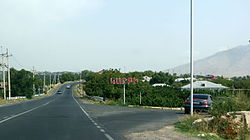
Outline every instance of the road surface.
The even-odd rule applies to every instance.
[[[36,100],[10,105],[0,107],[0,139],[9,140],[78,140],[82,139],[91,140],[102,140],[125,139],[124,135],[134,132],[138,132],[148,130],[156,130],[168,124],[172,124],[177,121],[179,117],[183,115],[183,112],[173,111],[166,111],[150,109],[145,109],[121,107],[113,106],[90,104],[76,97],[72,93],[72,88],[68,89],[63,85],[60,89],[63,94],[55,94],[51,96]]]

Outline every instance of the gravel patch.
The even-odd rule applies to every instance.
[[[185,135],[175,131],[175,130],[174,126],[165,126],[164,128],[154,131],[146,131],[137,133],[133,133],[126,135],[125,136],[126,139],[131,140],[185,140],[200,140],[200,139]]]

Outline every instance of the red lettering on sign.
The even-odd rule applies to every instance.
[[[125,84],[125,82],[127,79],[126,78],[122,78],[122,83],[120,84]]]
[[[139,80],[134,78],[134,82],[135,84],[139,82]]]
[[[129,84],[133,83],[136,84],[140,81],[139,80],[135,78],[114,78],[116,79],[110,78],[110,83],[113,84],[125,84],[127,82]]]
[[[116,81],[111,78],[110,79],[110,83],[113,84],[117,84],[114,82]]]
[[[121,84],[119,82],[119,78],[116,78],[116,84]]]

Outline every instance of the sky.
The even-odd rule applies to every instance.
[[[99,71],[103,69],[120,69],[125,72],[150,70],[155,71],[163,71],[189,62],[190,6],[189,4],[190,0],[0,0],[0,45],[8,49],[13,56],[11,58],[11,66],[17,69],[22,69],[31,70],[33,65],[37,71],[76,71],[86,70]],[[246,0],[194,0],[194,56],[196,60],[209,56],[219,51],[226,50],[241,45],[247,45],[250,38],[250,1]]]

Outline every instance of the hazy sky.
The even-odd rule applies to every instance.
[[[126,71],[138,71],[151,70],[156,71],[165,70],[172,67],[189,62],[189,0],[0,0],[0,45],[10,49],[13,56],[11,59],[12,66],[18,69],[23,68],[31,70],[33,65],[37,70],[42,71],[46,70],[51,71],[79,71],[85,69],[97,71],[110,68],[120,68]],[[202,58],[223,50],[242,45],[246,45],[250,37],[250,0],[195,0],[195,21],[194,25],[195,29],[194,39],[195,55],[196,59]]]

